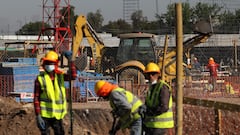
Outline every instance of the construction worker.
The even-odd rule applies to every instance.
[[[230,82],[226,82],[228,81],[224,82],[226,93],[231,94],[235,94],[235,91],[233,87]]]
[[[201,65],[196,57],[194,57],[193,66],[193,68],[199,71],[203,71],[201,69]]]
[[[53,51],[49,51],[44,55],[46,56],[41,59],[42,61],[42,65],[44,69],[44,71],[40,73],[37,77],[35,81],[34,96],[34,105],[36,117],[37,125],[41,132],[41,135],[50,135],[50,128],[51,126],[54,131],[54,135],[64,135],[64,129],[62,121],[64,117],[67,113],[67,106],[66,93],[64,85],[64,81],[71,79],[75,79],[76,77],[76,70],[75,66],[72,61],[71,64],[71,76],[67,74],[66,74],[58,68],[58,55],[57,53]],[[71,53],[65,54],[66,57],[70,57]]]
[[[160,70],[158,65],[152,62],[150,62],[146,67],[144,72],[146,79],[148,79],[150,84],[145,101],[145,104],[147,108],[146,110],[144,121],[144,127],[145,135],[164,135],[168,133],[168,131],[171,131],[174,126],[173,114],[172,105],[172,92],[170,87],[165,81],[161,80],[159,80],[160,76]]]
[[[210,74],[210,80],[209,81],[213,87],[213,90],[215,90],[216,86],[217,75],[217,71],[219,67],[219,64],[216,63],[212,57],[210,57],[208,61],[207,69],[208,67]]]
[[[99,97],[103,97],[104,99],[108,99],[112,108],[112,112],[114,119],[113,126],[109,133],[111,135],[115,135],[115,134],[119,129],[123,129],[130,128],[130,134],[133,135],[141,135],[142,131],[142,119],[138,112],[140,107],[143,105],[142,101],[134,95],[131,92],[119,87],[119,86],[103,80],[101,80],[96,82],[95,87],[95,92]],[[115,120],[118,119],[118,121]]]

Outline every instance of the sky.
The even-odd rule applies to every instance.
[[[25,24],[30,22],[41,21],[42,19],[42,0],[2,0],[0,1],[5,1],[0,4],[0,33],[3,34],[14,34],[14,32],[20,28]],[[74,6],[75,8],[75,14],[80,14],[87,15],[87,13],[91,12],[95,13],[97,9],[100,9],[102,14],[104,18],[104,24],[107,24],[110,20],[114,21],[123,18],[123,0],[70,0],[70,4]],[[140,4],[140,8],[143,12],[143,15],[148,17],[148,20],[153,20],[156,12],[156,0],[139,0]],[[158,12],[162,12],[164,11],[171,0],[158,0],[159,10]],[[50,1],[52,0],[47,0]]]
[[[0,33],[3,34],[13,34],[25,24],[30,22],[41,21],[42,21],[42,0],[1,0],[0,9]],[[87,13],[91,12],[95,13],[99,8],[104,18],[104,22],[102,23],[107,24],[109,20],[114,21],[115,21],[121,18],[123,18],[123,0],[70,0],[70,4],[74,6],[75,8],[75,14],[80,14],[87,15]],[[159,14],[162,14],[166,12],[167,6],[168,5],[172,3],[179,2],[183,2],[186,0],[139,0],[140,5],[140,10],[144,11],[143,12],[143,16],[147,17],[149,21],[151,21],[155,19],[155,15],[157,12],[157,8]],[[194,1],[205,1],[203,0],[187,0],[191,2]],[[50,1],[54,1],[52,0],[47,0]],[[158,6],[155,4],[158,3]]]

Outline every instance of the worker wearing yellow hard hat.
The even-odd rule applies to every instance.
[[[66,74],[64,74],[59,70],[57,66],[58,64],[58,54],[54,51],[48,51],[42,59],[43,63],[42,64],[44,71],[40,73],[37,77],[35,81],[34,92],[34,108],[36,116],[37,125],[42,134],[50,134],[50,127],[52,127],[54,131],[54,134],[62,135],[64,134],[63,119],[64,117],[67,113],[67,102],[65,86],[64,81],[68,81],[70,76],[70,75]],[[76,77],[76,69],[74,63],[71,63],[71,79],[74,80]]]
[[[134,95],[134,94],[129,91],[119,87],[119,86],[104,80],[101,80],[96,82],[95,87],[95,92],[99,97],[103,97],[105,99],[109,100],[112,110],[113,117],[114,119],[119,118],[116,125],[112,130],[111,128],[110,134],[114,134],[120,129],[130,128],[131,135],[141,135],[142,129],[142,119],[138,111],[142,104],[141,100]]]
[[[41,59],[44,61],[50,61],[56,63],[58,62],[58,54],[54,51],[50,51],[44,55],[46,56]]]
[[[161,80],[159,80],[160,76],[160,69],[158,65],[156,63],[150,62],[146,67],[144,72],[147,79],[149,79],[150,86],[145,100],[145,104],[147,108],[146,110],[144,122],[145,130],[145,135],[153,135],[166,134],[168,130],[168,129],[172,129],[174,126],[173,114],[172,107],[172,92],[170,87],[165,81]]]

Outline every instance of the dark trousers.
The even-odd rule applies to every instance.
[[[62,120],[58,120],[54,118],[43,118],[43,119],[45,122],[46,126],[45,130],[41,130],[41,135],[50,135],[50,128],[52,128],[54,132],[54,135],[64,135],[65,133],[64,134],[64,129],[63,125]]]
[[[167,133],[168,129],[152,128],[146,128],[144,129],[145,131],[145,135],[167,135]]]

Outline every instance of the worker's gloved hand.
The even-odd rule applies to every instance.
[[[119,130],[121,126],[121,122],[119,120],[114,127],[109,131],[109,135],[116,135],[117,131]]]
[[[114,118],[118,117],[118,116],[115,110],[112,110],[111,113]]]
[[[37,121],[38,128],[41,130],[45,130],[46,127],[44,126],[46,126],[44,121],[42,117],[40,116],[42,115],[37,115],[36,119]]]
[[[146,105],[143,105],[139,107],[138,111],[139,115],[143,118],[147,110],[147,109]]]
[[[71,60],[72,54],[72,52],[70,51],[64,51],[63,54],[68,60]]]

